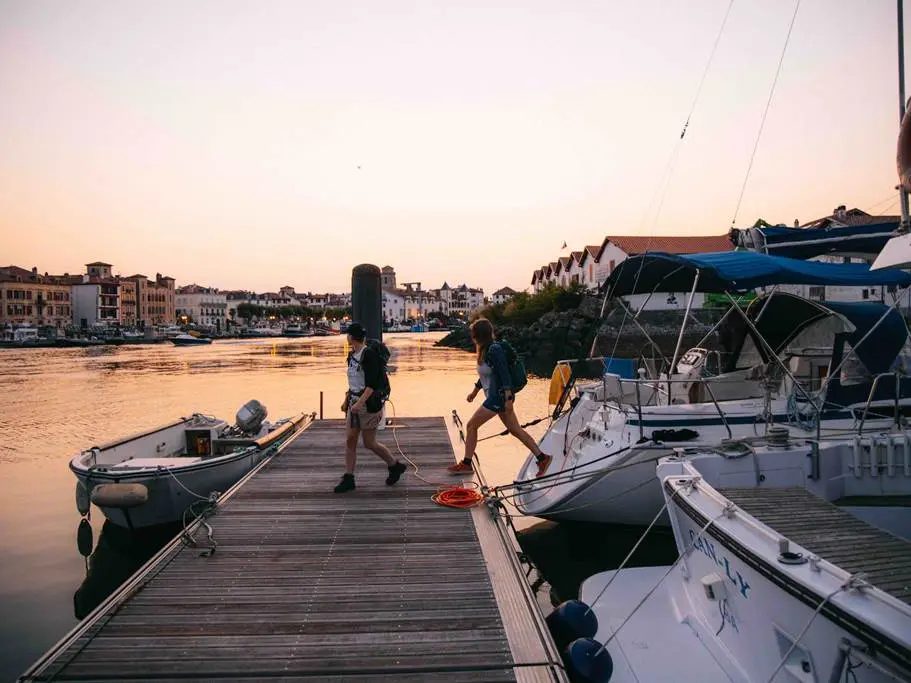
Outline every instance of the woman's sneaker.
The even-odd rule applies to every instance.
[[[538,468],[535,476],[540,477],[544,475],[553,459],[552,456],[541,453],[539,456],[536,456],[536,461]]]
[[[469,474],[473,474],[474,471],[471,462],[467,462],[463,460],[456,464],[448,467],[447,468],[448,473],[455,475]]]
[[[389,474],[385,482],[388,485],[395,485],[407,469],[407,465],[398,461],[393,465],[388,467]]]
[[[340,483],[334,488],[334,493],[345,493],[356,489],[354,475],[345,473],[343,476]]]

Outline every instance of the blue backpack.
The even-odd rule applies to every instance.
[[[527,385],[527,374],[523,359],[507,341],[503,340],[497,340],[505,353],[513,391],[514,393],[518,392]]]

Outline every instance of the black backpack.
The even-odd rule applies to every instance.
[[[389,396],[391,392],[391,386],[389,381],[387,369],[388,361],[391,355],[389,348],[382,342],[376,339],[367,339],[366,346],[372,350],[377,356],[380,362],[380,368],[382,376],[382,387],[380,391],[382,400],[386,400]]]

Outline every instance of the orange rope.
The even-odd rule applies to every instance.
[[[449,507],[464,509],[472,507],[481,503],[485,500],[482,493],[476,489],[454,485],[440,485],[438,491],[430,497],[437,504]]]

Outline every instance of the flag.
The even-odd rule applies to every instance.
[[[567,243],[564,241],[562,245],[561,249],[563,249],[567,248]]]

